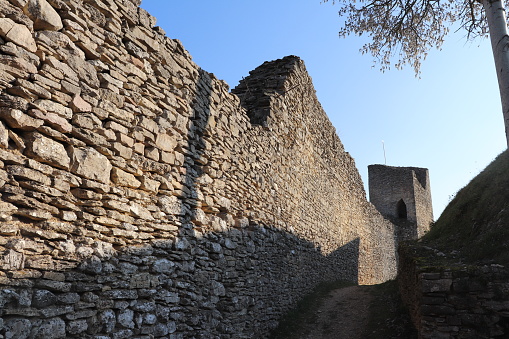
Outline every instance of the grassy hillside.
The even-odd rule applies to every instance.
[[[428,233],[421,242],[429,245],[442,251],[446,254],[455,253],[469,261],[493,261],[503,264],[509,264],[509,153],[506,151],[501,154],[481,173],[470,182],[467,186],[460,190]]]

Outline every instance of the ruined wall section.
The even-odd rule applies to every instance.
[[[367,201],[361,178],[352,157],[346,152],[326,114],[317,99],[313,85],[302,60],[294,56],[289,56],[282,59],[265,63],[250,73],[232,92],[238,95],[252,122],[261,126],[254,129],[261,137],[260,145],[265,145],[277,134],[277,146],[263,151],[269,155],[271,167],[264,169],[272,183],[269,192],[274,202],[274,207],[261,209],[278,211],[273,222],[289,231],[316,244],[326,256],[347,244],[358,242],[360,247],[355,253],[342,253],[345,257],[336,259],[338,263],[343,262],[345,272],[352,272],[353,262],[357,262],[354,278],[361,283],[371,283],[389,278],[387,267],[395,266],[394,258],[389,258],[384,249],[393,248],[394,229]],[[375,263],[389,264],[383,268]]]
[[[227,85],[196,65],[178,40],[171,40],[136,0],[0,0],[0,254],[1,311],[0,334],[8,338],[165,337],[248,338],[265,336],[282,314],[321,281],[343,279],[375,284],[395,276],[394,229],[366,200],[359,174],[319,104],[302,61],[292,56],[260,70],[269,79],[278,79],[277,85],[268,82],[255,100],[266,100],[270,118],[265,126],[251,119],[238,96],[230,93]]]
[[[400,261],[398,281],[402,298],[409,310],[410,315],[420,338],[426,339],[443,338],[504,338],[509,336],[507,306],[509,302],[508,283],[509,273],[506,267],[495,263],[472,265],[444,263],[442,253],[435,249],[409,243],[399,247],[399,255]]]

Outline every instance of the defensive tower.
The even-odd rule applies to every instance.
[[[369,183],[369,191],[370,201],[384,217],[392,221],[398,228],[397,234],[398,240],[402,240],[417,239],[427,232],[433,219],[432,203],[428,169],[424,168],[408,167],[395,167],[383,165],[368,165]]]

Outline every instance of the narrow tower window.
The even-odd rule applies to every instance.
[[[407,208],[405,203],[402,198],[397,204],[397,212],[398,218],[405,219],[407,219]]]

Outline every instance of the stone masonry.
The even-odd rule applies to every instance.
[[[370,201],[382,215],[393,222],[396,226],[396,230],[398,241],[417,239],[421,237],[428,231],[433,220],[433,214],[429,174],[428,169],[424,168],[410,167],[397,167],[382,165],[368,165],[369,183],[369,191]]]
[[[320,282],[342,279],[371,285],[396,277],[394,227],[367,202],[360,175],[320,105],[302,59],[292,56],[261,65],[230,94],[228,85],[196,65],[179,41],[168,38],[137,0],[0,0],[0,321],[0,338],[117,338],[265,338],[281,316]]]
[[[419,339],[476,338],[509,338],[509,270],[504,266],[493,263],[489,264],[467,265],[459,263],[451,265],[441,266],[437,264],[444,254],[437,250],[429,247],[421,248],[408,243],[398,249],[400,261],[398,280],[403,301],[409,309],[412,320],[419,333]]]

